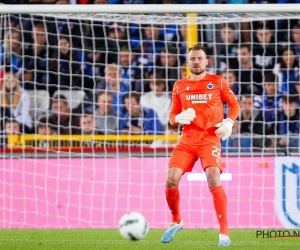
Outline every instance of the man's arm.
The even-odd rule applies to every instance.
[[[222,78],[221,81],[221,95],[222,99],[226,101],[228,104],[230,108],[229,113],[227,118],[229,118],[233,121],[235,121],[238,116],[240,111],[240,107],[236,97],[234,93],[231,90],[228,83],[225,79]]]
[[[172,99],[171,108],[169,116],[169,118],[171,125],[179,125],[179,123],[175,121],[175,119],[176,115],[180,114],[182,110],[182,106],[180,98],[178,94],[178,86],[176,82],[173,87],[172,94]]]
[[[221,98],[227,102],[230,108],[228,117],[221,122],[215,125],[218,129],[214,133],[223,140],[224,140],[228,139],[232,132],[232,128],[234,124],[234,122],[238,116],[240,111],[240,107],[235,95],[234,94],[231,90],[228,83],[225,79],[221,78]]]

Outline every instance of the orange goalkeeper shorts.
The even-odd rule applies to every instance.
[[[207,167],[214,166],[218,167],[222,174],[221,154],[221,150],[220,141],[215,140],[203,145],[190,145],[185,143],[179,142],[174,149],[172,153],[169,161],[168,168],[177,167],[181,168],[185,172],[191,172],[193,168],[196,161],[200,158],[201,165],[204,172]]]

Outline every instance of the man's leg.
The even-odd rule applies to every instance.
[[[170,210],[172,215],[172,222],[180,223],[182,219],[180,213],[179,205],[180,197],[178,187],[180,179],[183,174],[183,170],[181,168],[173,167],[168,169],[166,184],[166,199]]]
[[[213,201],[216,213],[219,223],[220,228],[219,231],[219,246],[230,246],[231,244],[230,237],[229,239],[228,223],[227,216],[228,218],[227,205],[227,196],[221,184],[220,177],[220,169],[217,167],[212,166],[205,169],[208,183],[208,186],[211,192],[213,197]]]
[[[192,149],[185,145],[179,143],[175,148],[172,153],[169,163],[166,182],[166,190],[165,188],[167,202],[172,215],[172,222],[168,228],[164,233],[161,239],[162,243],[167,243],[171,241],[174,237],[176,233],[183,227],[183,221],[180,214],[180,210],[179,206],[180,196],[178,188],[181,176],[186,172],[191,170],[193,167],[195,162],[198,158],[197,157],[192,150]]]
[[[180,210],[179,206],[180,196],[178,188],[179,183],[180,179],[183,174],[183,170],[181,168],[175,167],[170,167],[168,170],[167,176],[165,194],[166,192],[166,199],[170,210],[172,215],[172,222],[168,228],[164,233],[161,239],[162,243],[169,243],[174,237],[176,232],[178,232],[183,226],[183,221],[180,214]]]

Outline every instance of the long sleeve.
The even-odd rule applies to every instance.
[[[180,98],[178,94],[178,87],[176,82],[173,87],[172,94],[172,101],[171,108],[169,116],[169,118],[171,125],[177,125],[179,124],[175,122],[175,116],[180,113],[181,113],[182,109],[182,106]]]
[[[228,83],[225,79],[222,79],[221,82],[221,95],[222,99],[226,101],[228,104],[230,108],[228,116],[228,118],[232,119],[234,122],[238,116],[240,111],[240,107],[236,97],[232,91],[231,90]]]

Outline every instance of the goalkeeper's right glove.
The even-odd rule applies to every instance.
[[[179,114],[175,116],[175,122],[182,124],[190,124],[192,120],[193,121],[196,116],[196,113],[194,109],[193,108],[189,108],[189,109],[183,111]]]

